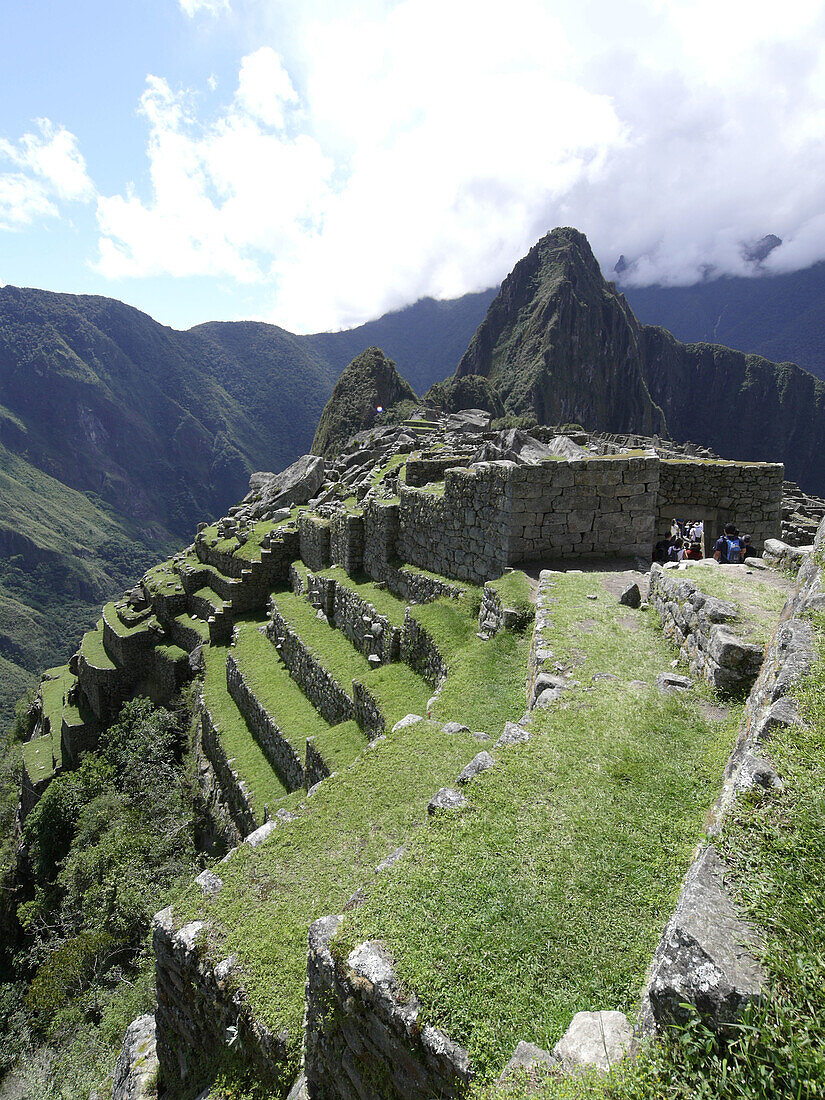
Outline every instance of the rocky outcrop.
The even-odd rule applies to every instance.
[[[115,1067],[112,1094],[112,1100],[154,1100],[157,1094],[157,1077],[159,1065],[156,1049],[156,1031],[154,1015],[146,1014],[134,1020],[128,1027],[124,1037],[122,1048]]]
[[[342,373],[321,416],[312,446],[312,452],[317,455],[334,456],[354,433],[370,428],[375,423],[379,408],[388,408],[402,400],[416,401],[416,397],[411,387],[399,374],[393,361],[387,358],[379,348],[371,347],[354,359]]]

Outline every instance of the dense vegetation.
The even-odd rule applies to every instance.
[[[190,881],[197,868],[194,840],[194,804],[189,747],[190,710],[185,699],[174,712],[155,707],[146,699],[126,703],[117,722],[103,731],[97,751],[87,754],[78,770],[56,777],[24,824],[23,837],[29,857],[19,876],[14,900],[19,928],[14,957],[5,956],[5,983],[0,985],[0,1074],[15,1065],[14,1077],[25,1095],[41,1097],[84,1096],[110,1072],[125,1026],[139,1013],[151,1010],[154,996],[152,968],[146,940],[151,920],[167,890],[177,881]],[[10,808],[17,795],[8,784],[3,797],[3,826],[8,825]],[[4,776],[15,770],[10,761],[18,747],[14,739],[6,756]],[[10,944],[11,912],[5,910],[5,944]],[[6,886],[12,853],[4,850]],[[17,735],[25,731],[25,720],[20,720]]]
[[[354,359],[341,374],[323,411],[312,444],[312,450],[315,454],[334,457],[353,434],[374,426],[381,409],[388,409],[401,402],[414,402],[416,398],[414,391],[398,372],[395,363],[387,357],[380,348],[370,347]]]

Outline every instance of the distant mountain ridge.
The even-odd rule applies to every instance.
[[[784,462],[789,476],[814,493],[825,492],[825,384],[801,368],[711,344],[683,344],[662,328],[639,324],[626,299],[604,278],[584,236],[575,229],[559,228],[546,235],[508,275],[458,367],[456,377],[481,374],[495,385],[509,413],[534,415],[540,424],[576,420],[590,430],[647,433],[666,430],[678,441],[690,440],[708,446],[724,457]]]
[[[781,362],[789,361],[825,380],[825,261],[802,270],[784,274],[759,274],[752,277],[726,277],[708,280],[689,286],[620,287],[641,323],[661,326],[685,343],[706,342],[719,344]]]

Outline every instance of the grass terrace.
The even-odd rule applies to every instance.
[[[216,611],[222,608],[224,601],[212,588],[206,586],[196,591],[193,595],[196,598],[202,599],[210,603]]]
[[[747,640],[764,645],[778,621],[779,615],[793,590],[795,581],[772,571],[747,572],[747,562],[741,566],[704,565],[697,563],[688,565],[685,570],[667,570],[671,577],[688,580],[705,594],[734,603],[738,611],[737,619],[730,625]]]
[[[209,628],[207,623],[200,619],[194,618],[187,613],[183,613],[175,617],[174,621],[183,627],[196,631],[202,640],[207,643],[209,642]]]
[[[269,805],[270,811],[290,794],[267,760],[227,690],[226,681],[226,659],[227,649],[224,645],[204,648],[205,668],[203,691],[205,703],[211,714],[226,756],[233,761],[233,767],[247,786],[251,805],[257,824],[264,822],[264,807]]]
[[[306,738],[312,737],[321,754],[334,771],[351,761],[366,745],[364,734],[353,720],[333,727],[316,711],[282,663],[274,646],[260,631],[261,620],[247,617],[236,622],[237,636],[231,651],[246,682],[257,699],[274,720],[301,760],[304,761]]]
[[[493,589],[501,600],[504,607],[515,610],[519,617],[519,621],[526,624],[534,615],[534,585],[524,572],[520,570],[511,570],[498,579],[488,583],[488,587]]]
[[[364,655],[357,652],[342,633],[317,618],[316,611],[304,598],[290,591],[273,593],[272,598],[287,622],[300,636],[304,643],[345,691],[350,694],[353,679],[360,680],[374,696],[389,728],[409,712],[425,714],[426,703],[432,692],[431,687],[405,664],[395,663],[372,668]]]
[[[458,816],[443,816],[415,835],[403,860],[373,884],[364,906],[348,916],[336,950],[344,954],[358,941],[380,937],[394,957],[401,982],[421,999],[423,1018],[469,1049],[476,1068],[486,1080],[498,1076],[520,1038],[550,1050],[578,1010],[621,1009],[633,1013],[653,950],[671,912],[706,815],[716,796],[742,708],[710,710],[711,691],[701,686],[682,696],[664,696],[652,686],[656,675],[669,667],[673,654],[650,613],[620,607],[597,573],[557,575],[551,646],[575,683],[556,707],[535,711],[529,743],[495,753],[496,764],[469,787],[470,806]],[[442,701],[464,671],[464,660],[457,660],[457,675],[448,678]],[[459,638],[455,622],[441,632],[442,642]],[[477,666],[464,691],[485,682]],[[417,615],[433,614],[435,604],[414,609]],[[518,639],[499,635],[488,646]]]
[[[184,590],[178,572],[176,571],[174,559],[168,559],[148,571],[144,576],[143,581],[150,594],[167,596],[179,594],[183,594]]]
[[[30,740],[22,745],[22,756],[26,772],[34,785],[51,777],[55,770],[55,761],[53,757],[53,740],[51,734],[45,734]]]
[[[399,626],[403,625],[406,603],[403,599],[395,595],[385,586],[380,586],[366,575],[350,576],[341,566],[333,566],[319,572],[318,576],[333,579],[341,586],[353,592],[373,606],[378,613],[384,616],[394,625]]]
[[[410,456],[409,453],[401,453],[390,457],[388,461],[375,471],[370,479],[370,485],[374,486],[378,486],[389,476],[397,471],[402,481],[404,480],[404,472],[403,467]]]
[[[93,630],[88,631],[83,637],[80,649],[81,654],[91,667],[114,670],[117,666],[106,651],[103,639],[103,620],[101,618]]]
[[[109,602],[103,607],[103,619],[113,632],[120,637],[125,638],[148,632],[152,626],[158,625],[155,617],[144,618],[132,625],[125,625],[119,616],[117,607],[114,602]]]
[[[288,1027],[292,1059],[283,1084],[289,1085],[296,1075],[300,1053],[306,971],[306,938],[308,923],[321,916],[342,911],[354,890],[372,879],[375,866],[401,844],[407,843],[427,820],[426,805],[436,790],[453,782],[458,771],[482,746],[469,732],[446,736],[438,724],[425,721],[388,735],[323,784],[317,794],[300,806],[297,820],[278,828],[259,849],[242,848],[219,870],[225,886],[212,901],[193,888],[173,904],[178,922],[205,917],[216,927],[215,959],[236,953],[242,969],[241,979],[255,1013],[275,1032]],[[440,719],[452,718],[497,737],[505,719],[519,716],[523,711],[526,637],[498,637],[485,645],[490,671],[495,670],[494,683],[476,682],[474,692],[468,682],[482,670],[478,655],[483,644],[475,638],[472,605],[444,599],[426,607],[432,629],[441,617],[446,620],[438,635],[451,639],[453,665],[459,675],[461,640],[472,639],[473,652],[466,653],[471,668],[462,690],[452,695],[460,707]],[[406,699],[403,712],[421,710]],[[440,696],[448,697],[452,673]]]

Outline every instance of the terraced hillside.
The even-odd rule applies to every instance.
[[[574,1061],[602,1065],[583,1042],[568,1058],[572,1018],[614,1028],[606,1057],[621,1066],[610,1079],[640,1092],[650,1073],[689,1074],[659,1053],[624,1062],[633,1027],[646,1036],[664,1031],[691,999],[713,1031],[756,1001],[771,979],[767,962],[739,950],[732,967],[728,941],[700,937],[702,953],[720,972],[719,997],[691,984],[699,964],[669,940],[684,945],[693,879],[713,894],[727,936],[745,927],[709,844],[740,787],[779,792],[778,775],[759,755],[758,728],[792,728],[795,720],[772,708],[791,681],[792,622],[776,629],[793,581],[759,562],[725,569],[713,564],[653,571],[654,607],[632,594],[634,582],[647,594],[648,577],[621,561],[509,570],[479,586],[400,560],[399,494],[430,507],[455,456],[400,449],[396,453],[381,455],[356,485],[334,481],[324,506],[284,508],[267,518],[244,518],[241,511],[199,531],[193,545],[149,571],[123,599],[108,604],[69,665],[46,673],[41,681],[36,735],[24,746],[23,813],[30,814],[55,776],[73,769],[133,693],[170,703],[187,680],[197,681],[197,779],[214,826],[231,850],[187,887],[160,898],[154,933],[157,1002],[153,1022],[161,1080],[169,1095],[285,1096],[304,1069],[309,1097],[460,1096],[475,1088],[493,1092],[518,1042],[529,1043],[533,1077],[549,1067],[547,1096],[578,1087],[562,1074]],[[405,426],[410,439],[436,445],[434,424],[422,418]],[[749,654],[767,648],[770,659],[750,677]],[[709,657],[738,677],[707,676]],[[685,636],[661,631],[670,614]],[[691,665],[678,669],[676,641]]]

